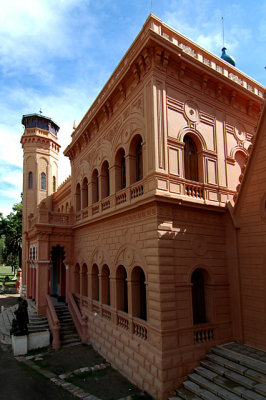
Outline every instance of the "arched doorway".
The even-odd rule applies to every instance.
[[[51,255],[52,265],[51,277],[50,278],[51,286],[50,284],[51,290],[51,295],[57,296],[63,298],[65,298],[66,290],[66,271],[64,263],[65,255],[65,253],[64,248],[59,245],[52,247]]]

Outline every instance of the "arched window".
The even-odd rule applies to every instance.
[[[76,210],[77,212],[80,211],[81,207],[81,193],[80,184],[78,183],[76,187]]]
[[[123,148],[119,149],[116,155],[115,162],[115,181],[116,191],[118,191],[126,187],[126,167],[125,152]]]
[[[184,142],[185,144],[184,148],[185,174],[185,178],[189,180],[198,181],[198,157],[196,144],[190,136],[186,135],[184,138]]]
[[[136,149],[136,181],[138,181],[142,179],[143,177],[143,167],[142,162],[143,164],[142,157],[142,140],[140,139],[137,144]]]
[[[82,186],[82,208],[84,208],[88,207],[88,181],[86,177],[83,179]]]
[[[205,323],[206,321],[206,313],[205,290],[205,286],[204,271],[201,269],[196,269],[193,273],[191,277],[192,289],[192,294],[193,316],[193,323],[196,324]]]
[[[110,187],[109,168],[109,163],[106,161],[104,161],[104,162],[101,169],[101,193],[102,199],[109,196],[110,194]]]
[[[92,202],[95,203],[99,201],[99,180],[98,171],[96,168],[93,172],[92,177]]]
[[[29,172],[28,177],[28,189],[32,189],[33,187],[33,173],[31,172]]]
[[[53,176],[53,192],[57,191],[56,190],[56,178],[57,177]]]
[[[99,270],[97,265],[95,263],[92,268],[91,283],[92,286],[91,291],[92,295],[92,299],[95,300],[99,301]]]
[[[41,174],[41,190],[46,190],[46,175],[43,171]]]
[[[102,300],[101,298],[102,304],[110,305],[110,271],[108,266],[106,265],[105,264],[102,268],[101,281],[101,290]]]
[[[120,265],[117,269],[116,278],[116,287],[117,307],[118,309],[127,313],[128,311],[128,297],[127,278],[127,274],[126,270],[124,266]]]
[[[76,294],[80,294],[80,268],[79,264],[76,264],[74,272],[74,291]]]
[[[87,274],[88,270],[87,269],[87,265],[85,264],[84,263],[82,267],[81,282],[81,295],[87,297],[88,295],[88,281]]]
[[[132,184],[142,179],[143,177],[143,164],[142,143],[142,137],[138,134],[133,137],[133,138],[130,144],[129,151],[130,180],[130,184]]]
[[[145,275],[143,270],[139,267],[135,267],[132,272],[132,308],[133,316],[146,320],[147,318],[146,292],[146,288]]]
[[[66,206],[66,214],[69,210],[69,203],[67,201]]]

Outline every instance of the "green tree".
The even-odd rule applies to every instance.
[[[22,248],[21,250],[22,238],[22,202],[14,205],[12,209],[13,210],[6,218],[0,213],[0,236],[3,240],[3,245],[1,249],[1,257],[3,262],[12,266],[13,272],[16,268],[21,266],[21,256]]]

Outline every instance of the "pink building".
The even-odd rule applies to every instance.
[[[150,15],[139,34],[72,135],[72,140],[64,152],[71,162],[71,176],[57,189],[58,152],[60,147],[57,141],[58,126],[50,119],[38,114],[24,115],[22,120],[25,130],[21,140],[24,153],[23,216],[23,282],[27,297],[35,299],[38,312],[48,317],[55,348],[60,346],[59,329],[50,295],[66,301],[82,341],[91,343],[103,356],[132,381],[158,399],[164,399],[185,377],[213,345],[229,342],[233,340],[266,349],[265,336],[266,277],[265,272],[265,178],[265,111],[255,134],[265,88],[225,61],[202,48],[166,25],[154,15]]]

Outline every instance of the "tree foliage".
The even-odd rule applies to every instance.
[[[22,229],[22,202],[14,205],[12,209],[13,211],[5,218],[0,212],[0,241],[2,245],[0,247],[2,262],[3,262],[12,266],[12,269],[14,269],[21,266],[21,261]]]

